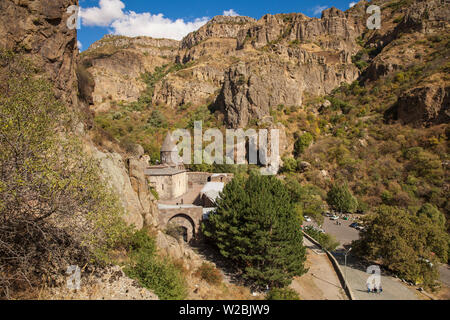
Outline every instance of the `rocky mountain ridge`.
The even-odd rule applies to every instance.
[[[342,83],[351,83],[361,77],[361,71],[355,64],[354,58],[361,50],[361,39],[378,53],[362,76],[372,81],[396,71],[407,61],[414,61],[413,57],[387,54],[391,42],[405,34],[422,33],[428,34],[448,28],[448,6],[441,7],[440,1],[403,1],[376,1],[383,9],[384,28],[380,30],[368,30],[366,26],[368,1],[362,1],[345,12],[335,8],[325,9],[320,19],[308,17],[300,13],[267,15],[258,20],[247,17],[216,17],[198,30],[188,35],[180,42],[172,41],[169,53],[166,47],[158,52],[147,52],[145,58],[134,55],[134,44],[138,40],[122,37],[108,36],[83,53],[84,58],[93,61],[93,66],[87,69],[94,75],[95,87],[94,111],[106,111],[123,101],[128,102],[135,100],[145,85],[138,75],[144,71],[151,73],[158,67],[168,64],[177,64],[183,67],[167,74],[155,84],[152,93],[152,104],[173,109],[186,105],[211,105],[222,113],[227,126],[236,128],[271,122],[270,111],[280,105],[301,106],[305,95],[311,96],[328,94]],[[119,43],[111,55],[97,57],[94,52],[109,42]],[[110,84],[113,67],[120,69],[115,78],[116,85]],[[158,42],[168,41],[141,37],[139,41]],[[131,71],[123,73],[128,66]]]
[[[301,14],[293,14],[267,15],[257,21],[246,17],[216,17],[197,31],[190,34],[182,40],[175,58],[171,63],[188,64],[186,68],[167,75],[161,82],[156,84],[152,99],[155,104],[173,108],[187,104],[200,105],[215,102],[216,106],[223,112],[228,126],[233,127],[244,127],[248,125],[251,118],[261,121],[270,116],[270,108],[280,104],[301,105],[303,93],[318,94],[328,93],[342,82],[353,82],[358,76],[360,71],[351,63],[351,56],[357,52],[357,45],[353,40],[360,32],[362,24],[354,17],[332,7],[324,12],[321,19],[309,18]],[[88,60],[93,56],[93,67],[87,69],[93,73],[97,91],[106,91],[109,74],[100,75],[95,65],[104,57],[95,58],[95,52],[101,44],[97,43],[83,54]],[[127,53],[131,67],[136,59],[132,59],[132,50],[123,50],[116,46],[117,51],[108,60],[109,66],[117,66],[117,56]],[[135,94],[122,94],[119,99],[128,102]],[[268,95],[269,87],[275,84],[278,88],[276,94]],[[158,54],[152,58],[155,62],[162,54]],[[148,72],[154,71],[153,66],[148,65]],[[129,72],[130,78],[136,78],[136,74]],[[101,41],[115,39],[109,36]],[[134,43],[136,39],[129,39],[129,44]],[[139,64],[146,67],[145,59]],[[160,61],[160,65],[171,61]],[[98,99],[93,107],[97,109]]]

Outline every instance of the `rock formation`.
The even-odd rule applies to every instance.
[[[29,57],[38,68],[55,84],[57,96],[71,105],[77,105],[77,91],[72,89],[77,87],[77,78],[75,74],[78,53],[76,35],[76,30],[70,30],[67,26],[67,21],[71,14],[66,12],[69,6],[78,4],[78,0],[45,0],[33,1],[1,0],[0,5],[0,48],[22,53]]]
[[[396,115],[395,117],[404,124],[423,125],[441,124],[450,122],[450,86],[426,85],[426,86],[414,88],[406,92],[400,97],[398,102],[395,107]]]
[[[263,122],[270,117],[270,109],[281,104],[301,106],[304,92],[312,94],[323,94],[328,93],[342,82],[353,82],[359,75],[359,70],[352,64],[351,57],[359,50],[355,40],[362,30],[360,19],[334,8],[325,11],[321,19],[309,18],[302,14],[291,14],[267,15],[257,21],[247,17],[216,17],[197,31],[190,34],[181,41],[175,59],[171,62],[185,64],[184,68],[169,74],[161,81],[155,85],[152,102],[172,108],[187,104],[200,105],[215,102],[217,108],[223,112],[228,126],[236,128],[248,126],[250,118]],[[92,65],[89,69],[95,78],[96,86],[112,81],[119,83],[122,78],[132,79],[130,83],[137,89],[144,87],[137,74],[146,66],[145,59],[133,56],[135,39],[126,39],[121,38],[121,42],[115,40],[117,52],[112,55],[92,59]],[[108,89],[113,97],[131,100],[136,98],[136,91],[131,92],[125,85],[115,91],[113,85],[108,85]],[[101,110],[105,96],[105,85],[100,85],[102,89],[95,89],[94,94],[95,108]],[[109,45],[113,38],[108,37],[90,47],[85,56],[92,56],[97,51]],[[112,78],[110,73],[105,72],[105,65],[117,66],[121,78]],[[149,56],[155,61],[164,54],[160,52],[150,52]],[[127,98],[121,90],[129,91]],[[158,40],[147,38],[149,42]],[[163,55],[168,58],[174,55]],[[121,57],[128,60],[117,60]],[[141,69],[133,66],[140,65]]]
[[[0,5],[0,32],[2,36],[0,40],[0,48],[23,54],[31,59],[40,70],[55,86],[56,96],[75,110],[86,110],[84,102],[78,99],[78,81],[76,69],[79,61],[76,36],[76,29],[72,30],[68,28],[67,21],[70,15],[67,11],[68,6],[79,4],[77,0],[63,0],[53,1],[47,0],[23,1],[1,0]],[[117,153],[101,152],[93,145],[84,129],[86,126],[81,125],[78,133],[82,136],[86,143],[86,147],[95,158],[99,159],[104,170],[105,178],[117,192],[127,212],[126,221],[141,229],[146,224],[154,227],[157,223],[157,215],[153,197],[149,191],[144,175],[145,163],[141,161],[142,154],[132,156],[128,161]],[[151,44],[160,48],[173,44],[171,40],[152,42]],[[149,43],[144,43],[149,46],[148,51],[152,48]],[[142,44],[137,38],[136,43]],[[117,70],[119,66],[113,66]]]
[[[174,40],[160,39],[154,39],[146,37],[129,38],[118,36],[108,35],[91,45],[89,51],[82,54],[82,65],[91,73],[94,80],[94,85],[91,99],[96,112],[109,110],[111,103],[136,101],[146,86],[142,80],[141,75],[146,72],[153,72],[155,68],[169,63],[175,58],[176,50],[179,46],[179,42]]]

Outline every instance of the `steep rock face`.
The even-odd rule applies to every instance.
[[[238,36],[238,48],[244,51],[255,49],[260,53],[251,62],[247,62],[244,67],[239,63],[230,67],[226,72],[223,86],[220,94],[216,102],[217,106],[224,112],[227,125],[235,128],[248,126],[250,118],[261,122],[270,117],[270,109],[282,104],[289,106],[301,106],[304,93],[317,94],[326,94],[343,82],[349,83],[357,79],[359,75],[359,71],[352,63],[351,57],[358,51],[358,46],[355,42],[355,38],[360,34],[362,28],[358,19],[335,8],[324,10],[321,20],[309,18],[302,14],[294,14],[266,15],[246,30],[241,30]]]
[[[409,63],[414,61],[414,56],[420,52],[418,46],[410,47],[409,44],[415,40],[413,38],[401,41],[406,44],[402,48],[400,38],[404,39],[415,34],[421,34],[425,35],[438,32],[448,33],[450,18],[450,6],[442,4],[441,0],[418,0],[411,2],[409,6],[404,6],[393,12],[386,9],[386,3],[377,0],[376,4],[382,5],[382,21],[385,27],[381,28],[377,33],[368,33],[366,37],[367,44],[381,52],[374,59],[365,73],[364,78],[373,81],[398,71],[408,66]],[[399,19],[398,23],[392,22],[393,18]]]
[[[175,108],[182,105],[192,104],[198,106],[206,103],[209,98],[215,94],[220,87],[220,82],[223,77],[222,70],[210,65],[203,64],[201,65],[197,65],[168,75],[163,81],[156,84],[153,97],[153,102],[158,105],[164,105],[171,108]]]
[[[0,48],[23,54],[31,60],[54,85],[57,97],[76,110],[82,110],[86,107],[83,102],[78,100],[78,82],[76,69],[78,64],[77,34],[75,29],[71,30],[67,26],[67,21],[71,15],[67,12],[67,8],[72,5],[78,5],[78,0],[0,0]],[[80,125],[77,133],[86,140],[86,147],[96,158],[101,160],[104,171],[105,177],[117,192],[127,212],[125,219],[128,223],[134,224],[140,229],[144,224],[157,225],[157,213],[151,195],[146,188],[146,182],[143,176],[145,165],[141,160],[131,160],[128,168],[121,155],[113,153],[104,153],[98,150],[87,137],[85,126]],[[163,49],[178,42],[169,40],[149,43],[146,50],[152,50],[155,46]],[[110,68],[118,68],[116,65]],[[124,72],[129,69],[120,70]]]
[[[147,169],[148,163],[142,152],[142,154],[137,157],[128,159],[128,172],[132,188],[138,197],[141,208],[141,214],[143,217],[143,221],[145,226],[156,227],[158,226],[158,213],[156,204],[156,200],[153,195],[149,192],[150,188],[147,180],[145,174],[145,170]]]
[[[363,28],[362,21],[335,8],[331,8],[323,11],[321,19],[310,18],[300,13],[271,15],[267,15],[263,17],[256,23],[247,30],[241,31],[238,38],[238,46],[242,47],[249,41],[254,48],[261,48],[271,43],[284,39],[288,41],[294,41],[296,40],[300,42],[315,41],[319,42],[321,47],[325,49],[344,50],[352,51],[355,47],[354,40],[362,31]]]
[[[423,33],[430,33],[434,31],[445,29],[450,21],[450,7],[446,1],[438,0],[417,0],[407,10],[405,17],[399,26],[400,29],[405,29],[412,28]]]
[[[275,59],[270,56],[263,56],[259,60],[244,64],[240,63],[229,68],[226,72],[223,86],[216,102],[218,108],[223,111],[228,126],[235,128],[240,127],[247,127],[250,118],[261,122],[270,117],[270,109],[282,104],[288,106],[301,106],[303,98],[305,92],[316,95],[328,93],[343,82],[351,82],[358,78],[359,72],[355,66],[345,63],[346,57],[325,52],[313,53],[298,48],[294,49],[279,46],[275,48],[280,54],[289,57],[285,60]]]
[[[26,54],[46,75],[55,85],[57,96],[71,105],[75,105],[77,100],[76,83],[75,66],[78,53],[76,37],[76,30],[70,30],[67,26],[67,21],[70,16],[66,9],[71,5],[78,5],[78,0],[5,0],[1,0],[0,5],[0,48]]]
[[[240,30],[244,29],[255,22],[256,20],[252,18],[241,16],[232,17],[230,16],[216,16],[204,26],[198,30],[188,35],[182,40],[181,45],[181,49],[188,49],[193,47],[197,45],[201,42],[213,38],[236,38]]]
[[[267,59],[255,65],[243,63],[232,67],[226,72],[224,85],[221,93],[218,99],[219,106],[226,116],[227,124],[234,128],[242,128],[247,126],[251,119],[272,122],[265,117],[270,117],[270,107],[279,104],[284,103],[288,105],[301,105],[302,101],[302,95],[294,74],[283,65]]]
[[[155,204],[155,200],[149,191],[149,187],[144,175],[144,171],[147,165],[143,159],[135,158],[130,158],[124,161],[122,156],[116,153],[108,153],[102,152],[92,146],[91,151],[94,157],[99,160],[104,174],[105,180],[109,184],[119,197],[122,204],[128,213],[124,218],[129,225],[135,225],[137,229],[141,229],[145,226],[151,226],[156,227],[158,224],[158,212]]]
[[[406,92],[400,97],[396,107],[395,106],[396,118],[404,124],[411,124],[416,126],[438,124],[446,123],[450,122],[450,86],[428,85],[422,87],[414,88]]]
[[[139,97],[141,93],[146,87],[145,83],[141,79],[141,75],[146,72],[153,72],[155,68],[170,63],[175,57],[179,43],[178,41],[165,39],[156,39],[145,37],[127,38],[127,37],[107,35],[102,39],[92,44],[88,51],[82,54],[82,63],[89,73],[90,72],[95,82],[92,94],[93,106],[94,111],[99,112],[109,110],[112,104],[120,102],[129,102],[136,101]]]

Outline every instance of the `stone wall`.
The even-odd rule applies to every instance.
[[[151,185],[157,192],[159,196],[160,200],[169,200],[174,199],[180,197],[185,194],[188,190],[188,176],[186,172],[185,172],[170,176],[149,176],[148,179]]]
[[[212,175],[211,173],[199,172],[189,172],[187,173],[188,177],[188,182],[190,186],[194,184],[205,184],[210,180],[208,180]]]

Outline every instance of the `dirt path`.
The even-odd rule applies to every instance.
[[[307,248],[307,261],[305,265],[309,270],[307,274],[299,278],[295,278],[291,286],[300,296],[301,300],[347,300],[347,298],[334,269],[326,254],[308,240],[309,239],[304,238],[304,244]]]

